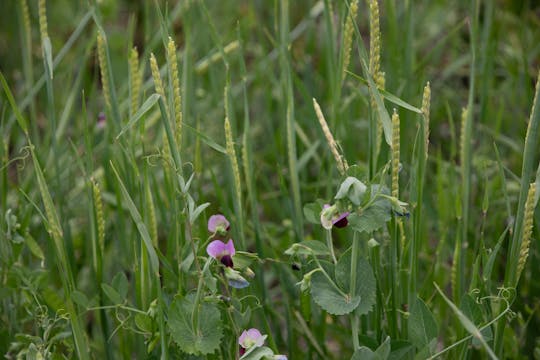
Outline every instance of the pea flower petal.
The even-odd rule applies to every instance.
[[[264,345],[264,342],[267,336],[261,334],[259,330],[255,328],[250,328],[252,329],[244,330],[239,338],[238,342],[241,347],[245,349],[248,349],[252,347],[260,347]]]
[[[233,267],[232,257],[235,253],[234,243],[231,238],[227,243],[224,243],[220,240],[215,240],[208,244],[207,249],[207,254],[215,259],[220,261],[227,267]]]
[[[250,283],[237,271],[232,268],[232,266],[227,266],[227,264],[225,269],[224,274],[230,286],[237,289],[241,289],[249,286]],[[223,264],[223,260],[222,258],[222,262]]]
[[[336,205],[331,205],[325,204],[321,213],[321,217],[320,218],[322,226],[326,229],[329,230],[334,226],[338,228],[342,228],[348,226],[348,221],[347,216],[350,215],[350,212],[339,213]]]
[[[208,223],[208,231],[211,233],[215,234],[217,233],[222,234],[226,234],[230,227],[230,224],[228,220],[223,215],[219,214],[215,215],[213,215],[209,218]]]

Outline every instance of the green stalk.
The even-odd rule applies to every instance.
[[[212,262],[213,258],[209,256],[205,264],[204,265],[203,269],[199,274],[198,284],[194,304],[192,316],[192,321],[193,329],[198,329],[199,317],[199,304],[201,300],[202,290],[204,282],[204,273],[207,272],[209,267]]]
[[[336,52],[337,48],[336,43],[336,38],[333,18],[334,14],[334,10],[332,6],[332,1],[328,0],[324,0],[324,17],[326,32],[325,30],[327,46],[325,46],[326,52],[327,69],[330,87],[329,85],[331,104],[330,123],[330,127],[334,128],[336,124],[337,108],[339,98],[337,92],[340,87],[340,83],[338,86],[338,78],[341,78],[341,68],[339,64],[340,59],[336,64]]]
[[[156,284],[158,300],[158,324],[160,333],[161,353],[161,359],[168,359],[168,347],[166,341],[164,319],[164,313],[166,306],[163,300],[162,291],[160,284],[159,260],[156,251],[153,246],[151,238],[147,228],[127,189],[121,179],[117,170],[111,162],[111,167],[116,178],[122,195],[133,221],[137,227],[139,233],[142,239],[149,257],[151,271]],[[160,107],[164,105],[162,100],[160,98]]]
[[[26,0],[21,0],[18,9],[18,14],[20,26],[20,32],[22,47],[22,55],[23,69],[26,86],[26,91],[31,91],[34,81],[34,74],[32,60],[32,39],[30,18],[30,14],[27,2]],[[32,130],[36,143],[39,144],[39,140],[37,122],[35,103],[34,99],[32,97],[30,104],[30,119]]]
[[[282,80],[284,88],[284,92],[287,101],[286,110],[287,147],[291,189],[293,194],[293,219],[298,242],[303,240],[303,216],[301,202],[300,187],[297,166],[297,155],[296,146],[294,100],[290,62],[288,51],[288,47],[290,43],[289,34],[289,5],[288,0],[280,0],[280,63],[282,70]]]
[[[353,237],[353,241],[351,257],[350,284],[350,290],[351,298],[354,298],[356,294],[356,281],[358,270],[358,257],[360,249],[358,232],[354,230]],[[352,338],[353,346],[353,351],[355,351],[360,347],[359,338],[359,324],[360,326],[359,315],[353,311],[351,315]]]
[[[425,167],[426,163],[424,133],[425,135],[425,123],[421,119],[415,143],[416,150],[414,151],[415,157],[414,163],[416,163],[414,178],[411,184],[411,200],[413,211],[413,235],[411,239],[409,251],[409,281],[408,304],[413,304],[417,294],[417,290],[418,266],[417,262],[422,229],[422,209],[424,182]]]
[[[241,61],[240,62],[242,76],[244,115],[244,122],[242,144],[242,157],[248,200],[250,205],[255,238],[255,245],[257,253],[260,258],[265,258],[265,252],[262,239],[262,231],[257,210],[259,206],[257,199],[257,188],[255,184],[255,177],[253,171],[252,146],[250,120],[250,112],[247,94],[247,72],[244,60],[242,46],[240,46]],[[277,324],[277,320],[273,317],[273,313],[268,309],[271,305],[268,299],[264,271],[257,271],[256,276],[259,290],[265,312],[263,314],[263,324],[267,333],[273,333],[267,317],[270,316],[273,322]],[[240,29],[238,27],[238,37],[240,44]],[[276,348],[275,344],[272,345]]]
[[[54,71],[78,39],[83,32],[90,19],[92,18],[93,8],[92,8],[78,21],[78,25],[77,27],[57,54],[52,63],[52,70]],[[18,107],[19,111],[24,111],[33,102],[36,95],[41,89],[45,83],[47,75],[45,71],[44,73],[30,90],[20,103]],[[17,115],[16,114],[12,114],[7,122],[8,124],[6,131],[10,128]]]
[[[535,157],[538,151],[538,140],[540,133],[540,106],[539,102],[540,94],[540,71],[539,71],[536,85],[536,89],[526,135],[520,185],[520,191],[515,223],[510,246],[510,251],[506,267],[504,283],[506,287],[513,287],[517,286],[518,276],[518,267],[523,231],[523,226],[526,200],[530,182],[534,175]],[[495,352],[499,357],[503,357],[503,338],[506,321],[504,318],[498,323],[495,335]]]
[[[66,251],[64,247],[64,241],[62,231],[61,224],[49,191],[40,165],[34,151],[34,147],[29,138],[27,138],[31,152],[40,192],[46,213],[50,235],[54,243],[61,278],[66,298],[65,299],[66,310],[69,316],[71,326],[76,350],[79,359],[85,360],[89,358],[89,349],[81,320],[71,299],[71,293],[76,289],[73,275],[69,261],[66,256]]]
[[[244,213],[242,197],[241,178],[237,155],[235,149],[230,118],[231,114],[229,108],[229,73],[227,69],[227,78],[224,95],[225,109],[225,128],[224,126],[225,133],[227,154],[229,158],[230,170],[233,178],[234,190],[233,200],[237,223],[238,232],[240,239],[240,243],[243,248],[246,248],[245,234],[244,229]]]
[[[332,231],[331,229],[327,229],[325,232],[325,236],[328,249],[329,249],[332,260],[335,265],[337,262],[337,261],[334,250],[333,243],[332,235]]]
[[[461,236],[457,238],[458,256],[455,260],[457,269],[456,278],[456,293],[458,297],[454,301],[459,304],[461,292],[464,288],[463,280],[464,272],[464,263],[461,254],[462,249],[468,242],[468,230],[470,221],[469,216],[471,185],[472,130],[473,126],[474,102],[476,91],[476,76],[477,58],[476,54],[477,46],[477,34],[478,22],[479,0],[472,2],[473,8],[471,12],[473,18],[470,31],[471,33],[471,48],[470,46],[471,56],[470,83],[467,110],[463,120],[460,147],[461,179],[462,178],[461,204],[462,208],[461,213]]]

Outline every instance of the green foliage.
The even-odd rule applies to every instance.
[[[389,359],[390,354],[391,350],[391,342],[388,336],[383,343],[374,351],[367,347],[363,346],[356,350],[352,356],[351,360],[385,360]]]
[[[428,346],[431,347],[432,343],[432,340],[436,338],[438,334],[438,327],[435,319],[432,313],[424,302],[418,297],[413,305],[412,305],[408,322],[408,328],[409,338],[414,345],[420,350],[421,350]]]
[[[518,359],[539,354],[540,330],[538,260],[538,209],[525,212],[526,195],[531,183],[540,184],[538,143],[540,118],[538,75],[539,4],[533,1],[293,1],[113,1],[0,1],[3,18],[0,34],[0,352],[8,359],[126,358],[270,360],[282,353],[293,359]],[[235,256],[209,258],[206,248],[212,240],[235,241]],[[250,327],[260,329],[265,341],[240,355],[239,336]],[[221,213],[230,221],[230,230],[209,234],[207,219]],[[148,64],[151,52],[156,59],[164,93],[157,90]],[[392,140],[391,107],[400,117],[400,137]],[[532,228],[530,245],[522,247],[524,230]],[[319,119],[312,106],[314,97],[325,119]],[[47,36],[40,36],[39,24],[48,24]],[[176,45],[165,47],[170,36]]]
[[[301,242],[293,244],[291,247],[284,252],[287,255],[293,256],[304,255],[309,256],[307,255],[322,256],[329,255],[330,253],[328,248],[323,242],[315,240],[305,240]]]
[[[326,311],[331,314],[338,315],[344,315],[352,312],[356,309],[357,314],[366,314],[370,312],[376,301],[376,284],[372,269],[368,261],[364,259],[359,259],[357,270],[356,285],[356,293],[353,297],[350,291],[351,285],[351,251],[349,250],[341,256],[335,266],[330,264],[323,270],[314,273],[312,277],[311,291],[314,301]]]
[[[168,326],[171,332],[172,338],[182,351],[189,354],[210,354],[215,352],[219,347],[223,334],[223,327],[219,310],[214,304],[208,303],[202,303],[195,307],[196,301],[194,294],[190,294],[184,297],[176,297],[170,307],[168,315]],[[198,316],[199,320],[194,328],[193,316]]]

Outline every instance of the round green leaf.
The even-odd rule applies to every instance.
[[[369,313],[376,302],[376,281],[370,263],[364,258],[359,255],[357,266],[356,283],[356,296],[360,297],[360,301],[358,305],[357,312],[360,315]],[[351,276],[351,255],[352,251],[348,250],[339,259],[335,269],[338,286],[350,292]]]
[[[311,293],[315,302],[322,308],[329,313],[335,315],[343,315],[351,312],[360,304],[360,296],[356,296],[354,299],[347,293],[337,287],[335,281],[331,281],[320,271],[312,274],[311,285]]]
[[[177,343],[181,350],[189,354],[211,354],[219,347],[223,333],[223,327],[219,310],[214,304],[204,303],[199,303],[199,317],[197,329],[193,328],[192,316],[194,308],[195,294],[190,294],[182,298],[176,297],[170,307],[168,317],[168,325],[171,331],[173,340]]]

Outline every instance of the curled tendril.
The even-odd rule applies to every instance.
[[[510,309],[509,308],[506,314],[507,321],[510,321],[517,317],[517,313]]]
[[[7,162],[6,161],[5,165],[0,168],[0,171],[2,171],[13,163],[16,162],[20,162],[16,165],[18,170],[22,170],[24,169],[26,164],[26,160],[30,155],[30,147],[28,146],[24,146],[26,147],[22,147],[19,151],[20,155],[11,159]]]
[[[109,338],[109,342],[111,340],[120,329],[129,329],[129,325],[125,324],[130,320],[131,316],[130,312],[127,313],[127,317],[123,312],[121,312],[119,307],[115,307],[115,317],[119,323],[119,325],[114,329]]]
[[[241,303],[245,300],[249,298],[251,298],[255,299],[256,307],[255,309],[260,308],[262,308],[262,305],[259,299],[254,295],[246,295],[246,296],[239,298],[239,300]]]
[[[69,315],[67,311],[65,309],[61,308],[60,310],[59,308],[55,315],[58,320],[69,320]]]
[[[183,164],[184,169],[185,168],[188,168],[191,172],[195,172],[194,171],[195,168],[193,163],[191,162],[187,162]]]
[[[499,287],[498,289],[499,291],[498,296],[504,299],[509,303],[513,302],[514,299],[516,294],[515,292],[515,288],[513,287]]]
[[[481,305],[482,303],[483,298],[482,298],[479,296],[481,292],[479,288],[475,288],[470,291],[470,295],[474,298],[476,304],[477,304]]]
[[[145,156],[144,157],[148,165],[153,167],[159,165],[159,160],[164,157],[163,156],[159,151],[158,154],[153,154]]]

